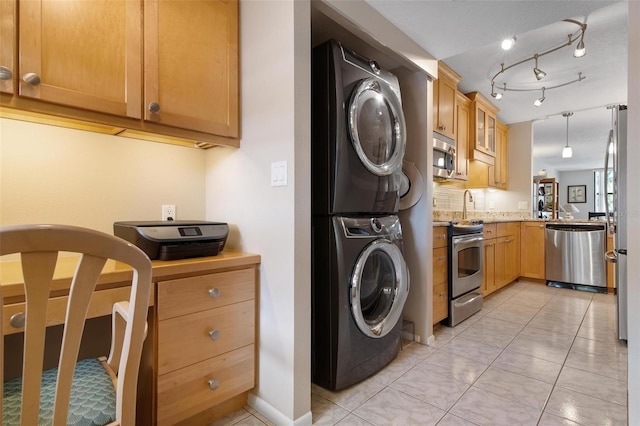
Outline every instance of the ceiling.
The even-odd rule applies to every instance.
[[[514,0],[490,1],[472,0],[450,1],[418,0],[365,0],[434,57],[443,61],[462,77],[458,87],[464,93],[479,91],[501,109],[497,118],[508,124],[533,120],[534,141],[533,152],[536,162],[560,171],[603,168],[605,144],[611,125],[611,113],[605,106],[627,102],[627,61],[628,5],[626,1]],[[538,59],[538,67],[548,74],[543,80],[537,81],[533,73],[534,61],[529,61],[508,70],[496,78],[496,89],[507,82],[507,88],[534,89],[534,91],[507,91],[499,102],[491,98],[491,78],[505,67],[566,43],[570,34],[579,35],[579,26],[562,20],[573,19],[587,24],[584,40],[587,54],[580,59],[572,56],[575,43]],[[545,100],[540,107],[533,106],[533,101],[542,95],[542,86],[551,87],[577,79],[580,72],[584,80],[545,92]],[[562,112],[574,112],[569,119],[569,144],[573,150],[573,158],[563,159],[560,154],[567,140],[567,121]],[[507,52],[500,48],[501,40],[511,36],[518,38],[514,48]]]

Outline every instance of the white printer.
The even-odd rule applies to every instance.
[[[228,224],[219,222],[195,221],[180,220],[182,221],[126,221],[114,223],[114,235],[124,239],[134,244],[145,252],[151,260],[172,260],[193,257],[214,256],[223,250],[228,234]]]

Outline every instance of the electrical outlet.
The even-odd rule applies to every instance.
[[[176,206],[174,205],[162,205],[162,220],[165,221],[169,221],[176,220]]]

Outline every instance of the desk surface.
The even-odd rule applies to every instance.
[[[215,256],[184,259],[169,261],[152,261],[153,269],[152,278],[154,282],[196,274],[208,273],[241,266],[256,265],[260,263],[260,255],[254,254],[229,251],[224,251]],[[24,299],[23,281],[22,272],[19,261],[0,262],[0,283],[5,304],[19,301]],[[132,277],[132,271],[129,266],[120,262],[109,260],[106,264],[95,290],[107,289],[129,285]],[[78,261],[78,256],[60,257],[54,274],[54,278],[51,289],[51,296],[63,295],[67,293]]]

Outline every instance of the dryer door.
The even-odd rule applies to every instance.
[[[360,330],[367,336],[375,338],[381,338],[390,332],[400,319],[409,289],[409,274],[402,254],[398,246],[386,239],[378,239],[367,245],[358,258],[351,279],[351,304],[353,317]]]
[[[406,136],[405,122],[401,104],[399,99],[393,90],[383,81],[373,78],[369,78],[360,82],[356,87],[350,100],[348,111],[348,126],[353,146],[364,166],[372,173],[379,176],[387,176],[398,170],[402,163],[405,150]]]

